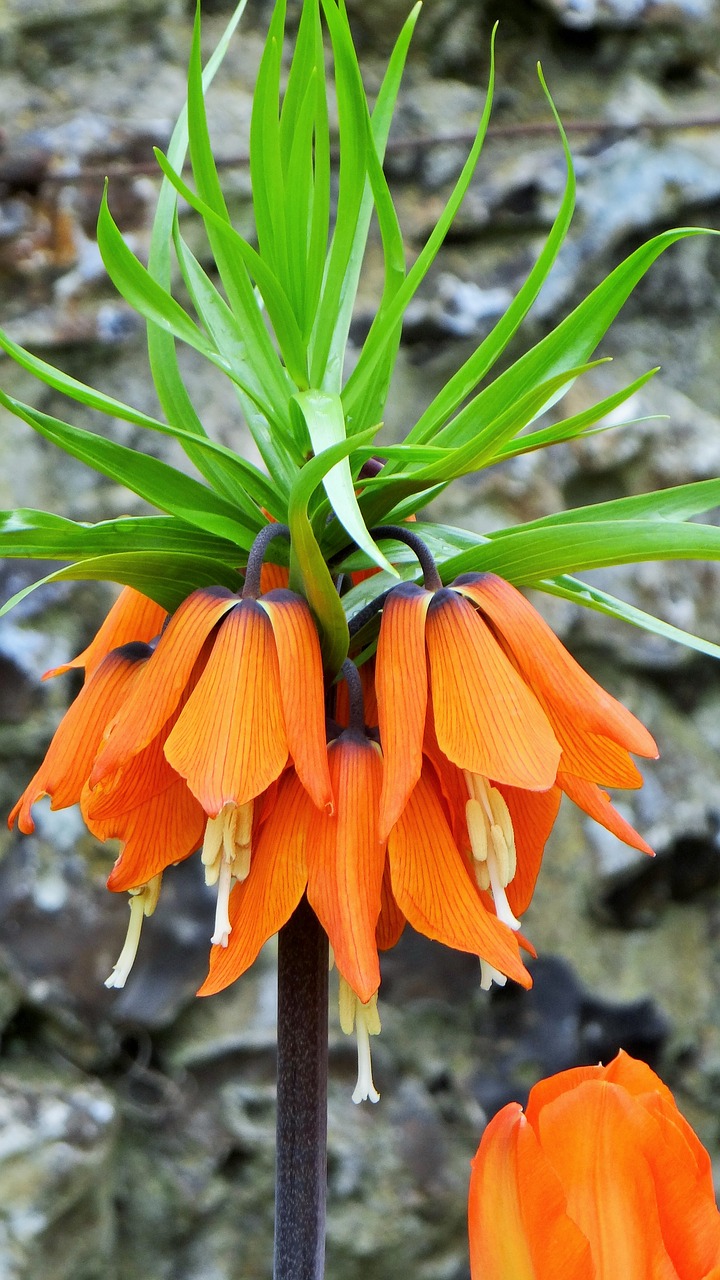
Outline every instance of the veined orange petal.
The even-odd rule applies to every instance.
[[[376,930],[376,942],[379,950],[388,950],[395,946],[404,929],[406,921],[395,900],[392,890],[389,862],[386,857],[381,887],[381,907]]]
[[[562,795],[559,787],[554,787],[545,792],[532,792],[497,784],[497,788],[506,801],[514,830],[517,856],[517,867],[515,875],[506,888],[507,897],[514,915],[520,916],[527,908],[531,900],[541,863],[545,845],[557,817]]]
[[[155,737],[177,707],[207,638],[220,619],[239,604],[239,597],[222,587],[197,590],[183,602],[170,620],[140,681],[108,729],[108,740],[99,754],[90,779],[92,787],[114,772]]]
[[[617,1280],[618,1276],[632,1276],[634,1280],[677,1280],[678,1274],[664,1245],[652,1165],[662,1136],[651,1114],[620,1086],[601,1080],[586,1080],[542,1108],[537,1117],[537,1134],[544,1152],[558,1176],[566,1194],[569,1215],[589,1240],[598,1280]]]
[[[559,733],[563,748],[558,771],[600,784],[627,789],[639,789],[643,783],[642,776],[625,748],[615,743],[612,739],[594,734],[575,734],[574,739]]]
[[[150,652],[145,644],[131,644],[115,650],[104,659],[63,717],[40,767],[9,815],[8,824],[12,828],[17,817],[20,830],[28,835],[35,830],[31,814],[32,805],[45,794],[50,795],[53,809],[61,809],[78,802],[106,727],[141,674]]]
[[[620,840],[654,857],[654,851],[626,820],[615,809],[606,793],[592,783],[564,774],[558,773],[558,784],[568,797],[593,819],[617,836]]]
[[[568,1215],[565,1192],[517,1103],[510,1103],[492,1119],[486,1129],[472,1165],[468,1206],[471,1280],[595,1280],[595,1272],[587,1239]]]
[[[554,783],[561,752],[545,712],[504,653],[483,618],[464,597],[444,588],[435,593],[427,615],[426,638],[431,673],[430,684],[437,740],[442,751],[459,767],[511,785],[543,791]]]
[[[387,597],[383,608],[376,660],[375,684],[380,732],[384,763],[384,776],[380,809],[380,836],[384,840],[401,813],[421,773],[423,735],[427,702],[427,665],[425,649],[425,625],[432,594],[411,582],[395,587]]]
[[[278,589],[287,588],[289,581],[289,572],[287,567],[274,564],[268,561],[262,563],[260,578],[260,585],[261,593],[265,594],[273,590]]]
[[[83,797],[83,817],[98,821],[109,819],[137,808],[176,783],[179,776],[166,759],[164,752],[164,746],[170,731],[177,720],[181,708],[179,706],[159,733],[143,750],[132,757],[125,765],[103,780],[94,788],[86,787]]]
[[[317,632],[308,606],[300,596],[288,590],[277,590],[257,601],[270,619],[277,653],[282,701],[288,747],[298,775],[317,806],[322,809],[332,806],[333,798],[328,767],[322,662]]]
[[[468,866],[456,846],[437,792],[425,770],[387,841],[393,895],[400,910],[417,931],[446,945],[477,955],[527,988],[531,985],[530,977],[520,958],[517,940],[512,932],[484,907]]]
[[[376,928],[380,911],[385,848],[378,835],[378,807],[382,783],[382,761],[378,747],[360,735],[347,730],[329,746],[330,772],[337,805],[333,817],[319,814],[308,847],[308,900],[328,935],[338,969],[363,1003],[367,1003],[379,987],[380,975],[377,951]]]
[[[637,755],[655,758],[658,753],[654,740],[642,724],[620,703],[595,682],[571,656],[542,617],[516,588],[494,574],[462,575],[455,587],[478,605],[496,627],[523,677],[548,709],[552,708],[552,717],[559,739],[561,732],[586,731],[609,737]]]
[[[160,633],[167,613],[156,603],[130,587],[124,587],[92,641],[76,658],[44,673],[43,680],[59,675],[73,668],[84,668],[86,682],[110,651],[133,641],[150,642]]]
[[[174,774],[174,782],[125,811],[116,810],[110,817],[95,818],[87,812],[85,795],[83,799],[84,818],[90,831],[102,841],[118,837],[123,843],[123,847],[106,884],[112,891],[123,891],[143,885],[168,866],[184,859],[197,850],[202,842],[206,819],[206,815],[183,779]]]
[[[205,669],[165,744],[165,755],[172,766],[185,779],[209,816],[216,816],[226,803],[244,804],[264,791],[282,770],[289,755],[279,688],[280,682],[277,654],[268,614],[253,600],[247,599],[231,610],[221,625]]]
[[[232,928],[227,947],[212,946],[209,973],[198,994],[209,995],[226,988],[251,966],[263,944],[287,922],[301,899],[307,883],[307,851],[308,833],[321,816],[293,771],[288,771],[279,782],[276,803],[254,843],[248,878],[233,888],[230,896],[229,915]]]

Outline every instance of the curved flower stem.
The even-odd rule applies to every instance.
[[[278,1044],[274,1280],[322,1280],[324,1273],[326,1184],[327,1088],[328,948],[327,937],[305,897],[279,935],[278,978]]]

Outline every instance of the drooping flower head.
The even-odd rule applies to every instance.
[[[480,886],[491,893],[497,913],[514,929],[531,896],[544,846],[563,792],[620,838],[649,853],[649,846],[612,807],[603,786],[638,787],[642,780],[628,753],[657,756],[656,744],[645,728],[582,670],[529,602],[510,584],[489,573],[462,575],[445,589],[436,575],[429,588],[406,582],[391,590],[384,602],[377,653],[376,680],[380,732],[385,761],[380,827],[386,835],[401,818],[429,758],[452,810],[455,836],[461,847],[471,853]]]

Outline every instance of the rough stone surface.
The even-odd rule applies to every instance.
[[[716,1158],[720,1100],[720,677],[713,661],[594,613],[545,596],[536,601],[588,670],[646,722],[662,747],[660,762],[643,762],[644,787],[618,803],[658,851],[655,860],[627,849],[565,801],[524,927],[539,951],[533,992],[480,993],[476,963],[410,934],[383,960],[382,1035],[373,1045],[379,1107],[352,1108],[356,1050],[332,1020],[330,1055],[328,1276],[388,1280],[409,1269],[422,1280],[468,1280],[464,1206],[468,1164],[487,1115],[546,1073],[611,1055],[622,1044],[661,1069]],[[121,946],[128,906],[103,888],[115,852],[90,840],[74,810],[52,814],[41,804],[34,837],[0,836],[0,1274],[19,1280],[267,1280],[270,1274],[273,1179],[275,966],[272,944],[235,988],[208,1002],[193,999],[205,972],[212,906],[195,859],[173,871],[125,992],[109,993],[102,984]],[[408,316],[386,431],[397,439],[485,335],[529,271],[556,214],[564,182],[564,158],[535,74],[538,56],[564,121],[592,125],[570,135],[578,176],[577,216],[571,235],[514,351],[542,336],[641,240],[671,223],[720,225],[720,169],[715,125],[675,127],[718,115],[720,24],[717,2],[506,0],[499,39],[495,124],[457,223]],[[146,254],[153,205],[152,144],[164,146],[183,97],[190,28],[189,6],[169,0],[95,0],[63,6],[0,0],[0,310],[10,334],[61,367],[152,414],[157,411],[138,322],[105,280],[93,234],[103,172],[111,168],[110,204],[135,251]],[[615,358],[576,382],[551,413],[557,419],[582,411],[661,362],[663,371],[604,425],[614,428],[550,452],[529,452],[451,488],[435,505],[437,518],[483,532],[586,503],[720,474],[718,243],[698,236],[661,257],[625,308],[599,352]],[[485,92],[492,7],[469,0],[433,0],[421,16],[386,165],[412,261],[440,212],[462,164]],[[0,803],[6,813],[32,774],[74,688],[74,676],[42,684],[40,674],[84,647],[112,597],[102,586],[66,583],[30,595],[0,626]],[[44,507],[85,521],[144,509],[110,479],[93,479],[3,410],[0,414],[0,506]],[[208,102],[211,129],[238,227],[252,228],[246,155],[252,85],[270,4],[253,0]],[[716,566],[650,564],[599,571],[594,584],[670,622],[720,642],[720,598]],[[212,435],[251,452],[230,382],[181,350],[182,373]],[[379,85],[388,45],[410,6],[349,3],[372,92]],[[0,383],[12,396],[90,429],[98,420],[0,357]],[[372,243],[352,337],[362,341],[382,287],[382,254]],[[123,422],[102,423],[115,439],[186,466],[173,446]],[[7,561],[0,569],[3,599],[55,566]],[[232,7],[228,0],[203,2],[205,45],[211,49]],[[209,256],[196,221],[183,211],[183,233],[206,266]]]

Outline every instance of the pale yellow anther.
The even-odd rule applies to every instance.
[[[105,982],[107,988],[123,988],[133,967],[137,953],[141,934],[143,918],[153,915],[159,898],[162,879],[161,872],[144,885],[131,889],[129,895],[130,918],[124,944],[119,957],[110,975]]]
[[[465,770],[464,774],[469,796],[466,806],[466,819],[473,857],[476,880],[480,889],[491,891],[499,919],[515,930],[520,929],[520,923],[515,917],[510,907],[505,890],[514,877],[517,869],[517,858],[513,825],[507,804],[501,793],[480,775]]]
[[[214,931],[211,940],[213,944],[227,946],[232,926],[229,919],[229,898],[233,881],[242,881],[247,877],[250,868],[253,814],[253,800],[241,805],[231,802],[225,805],[215,817],[210,817],[207,822],[201,860],[205,866],[205,880],[208,885],[218,884],[218,891]]]
[[[339,1011],[341,1027],[344,1033],[349,1035],[355,1029],[357,1039],[358,1061],[358,1080],[352,1096],[353,1102],[358,1103],[365,1100],[377,1103],[380,1096],[373,1084],[369,1036],[380,1034],[381,1027],[377,1005],[377,994],[374,994],[369,1002],[363,1004],[344,978],[340,975],[339,984]]]

